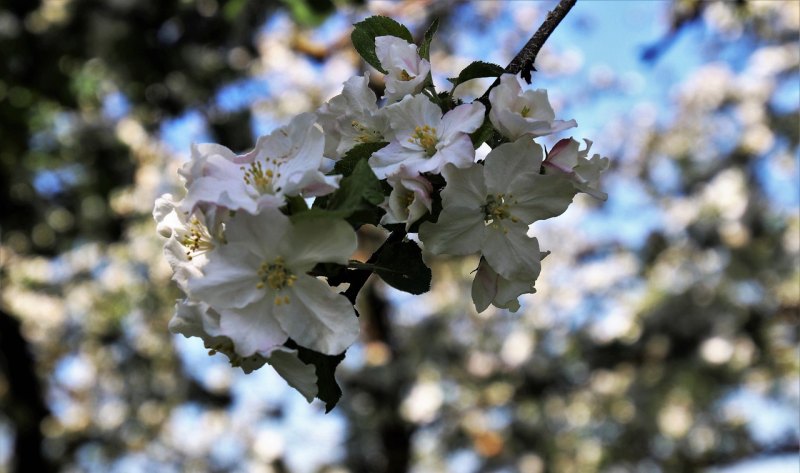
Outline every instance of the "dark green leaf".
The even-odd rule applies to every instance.
[[[484,121],[480,128],[470,135],[473,145],[476,149],[492,137],[495,131],[490,121],[487,116]]]
[[[486,77],[498,77],[505,71],[502,67],[498,65],[481,61],[475,61],[462,70],[458,77],[447,79],[453,83],[454,88],[460,84],[469,80]]]
[[[383,249],[378,258],[375,272],[388,284],[397,289],[413,294],[421,294],[430,290],[431,280],[431,271],[423,261],[420,249],[414,241],[404,241],[390,244]]]
[[[433,37],[437,30],[439,25],[439,20],[440,19],[436,18],[425,33],[424,38],[419,48],[419,54],[422,59],[430,60],[430,45],[432,41]]]
[[[362,143],[355,146],[349,150],[341,160],[336,163],[333,169],[334,173],[343,174],[345,177],[351,175],[357,163],[362,160],[366,161],[374,152],[382,148],[388,144],[387,142],[377,142],[375,143]]]
[[[288,348],[297,349],[299,359],[304,363],[313,365],[316,371],[318,392],[316,397],[325,403],[326,407],[326,414],[334,408],[341,396],[342,392],[335,378],[335,371],[337,366],[344,358],[346,352],[336,355],[326,355],[310,349],[297,345],[294,341],[290,339],[285,344]]]
[[[292,215],[300,213],[309,210],[305,200],[302,196],[291,196],[287,198],[287,205],[289,210],[289,214]]]
[[[410,43],[413,43],[413,38],[407,28],[394,20],[387,17],[379,16],[372,16],[354,25],[354,29],[351,35],[351,39],[355,48],[366,62],[374,67],[383,73],[388,72],[381,67],[381,65],[375,53],[375,38],[381,36],[394,36],[405,40]]]

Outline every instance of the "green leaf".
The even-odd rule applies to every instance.
[[[298,24],[309,27],[312,26],[317,26],[323,22],[330,14],[335,12],[336,8],[331,0],[282,0],[289,8],[294,19]]]
[[[504,68],[498,65],[481,61],[475,61],[461,71],[458,77],[447,79],[454,84],[453,88],[457,87],[460,84],[469,80],[486,77],[498,77],[504,72]]]
[[[378,224],[384,211],[377,205],[383,202],[385,193],[382,186],[365,159],[357,161],[351,174],[341,180],[339,188],[334,193],[327,196],[314,205],[312,209],[292,216],[294,220],[305,218],[327,217],[334,218],[343,218],[356,228],[364,224]]]
[[[401,24],[390,18],[381,16],[372,16],[358,23],[354,24],[354,29],[351,35],[351,39],[355,48],[365,61],[384,74],[388,72],[382,68],[375,52],[375,38],[379,36],[394,36],[405,40],[410,43],[413,43],[413,39],[408,29]]]
[[[335,378],[335,371],[338,365],[344,358],[346,351],[338,355],[327,355],[298,345],[290,339],[284,344],[289,348],[298,350],[298,357],[304,363],[313,365],[316,371],[318,392],[316,397],[325,403],[326,407],[326,413],[330,412],[335,406],[341,397],[342,392]]]
[[[349,150],[341,160],[337,161],[332,172],[344,175],[345,177],[351,175],[357,163],[363,160],[365,161],[369,159],[374,152],[382,148],[388,144],[387,142],[377,142],[373,143],[362,143],[355,146]]]
[[[421,294],[430,290],[431,282],[431,270],[423,263],[421,251],[415,242],[409,240],[390,244],[382,250],[376,263],[376,273],[388,284],[397,289],[413,294]]]
[[[419,48],[419,54],[422,59],[430,60],[430,45],[432,41],[433,37],[437,30],[439,25],[439,20],[437,17],[431,24],[425,33],[423,40]]]
[[[470,134],[470,138],[472,142],[475,149],[476,149],[492,137],[495,131],[488,117],[486,117],[482,125],[474,132]]]

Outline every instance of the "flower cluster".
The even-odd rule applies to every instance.
[[[385,74],[385,94],[381,102],[370,87],[368,74],[346,80],[343,90],[313,113],[304,113],[257,141],[255,149],[242,155],[216,144],[194,145],[190,161],[180,170],[187,191],[180,201],[167,194],[156,201],[154,212],[160,234],[167,239],[163,250],[185,299],[179,301],[169,330],[190,337],[200,337],[212,353],[223,352],[247,373],[268,363],[308,399],[323,398],[319,357],[336,357],[358,338],[359,326],[352,300],[331,287],[368,268],[399,289],[418,293],[402,281],[428,277],[413,268],[423,267],[417,246],[410,239],[391,248],[409,253],[390,256],[381,250],[367,263],[350,263],[357,244],[355,229],[364,224],[384,225],[396,232],[417,232],[426,252],[453,255],[481,254],[471,294],[479,312],[491,305],[517,311],[521,294],[532,293],[544,254],[536,239],[527,235],[530,223],[563,214],[578,191],[605,199],[598,187],[599,174],[607,167],[608,159],[588,156],[590,141],[583,151],[572,138],[560,141],[547,154],[534,139],[577,126],[574,120],[558,121],[544,90],[524,90],[517,76],[504,73],[488,96],[488,107],[481,102],[459,103],[447,92],[434,91],[428,58],[407,38],[380,34],[358,44],[354,33],[355,48]],[[483,161],[476,160],[475,149],[486,140],[493,148]],[[367,31],[380,30],[382,19]]]

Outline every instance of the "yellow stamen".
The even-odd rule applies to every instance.
[[[423,148],[429,157],[433,156],[437,152],[436,147],[438,143],[437,130],[436,128],[427,125],[423,126],[417,126],[408,141],[418,145]]]

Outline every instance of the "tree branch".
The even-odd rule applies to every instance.
[[[505,68],[505,73],[516,74],[522,72],[529,84],[530,82],[530,73],[537,55],[549,37],[571,9],[575,5],[577,0],[560,0],[559,4],[554,9],[550,11],[542,24],[525,45]],[[485,103],[488,99],[489,92],[500,83],[499,77],[486,91],[479,100]]]

